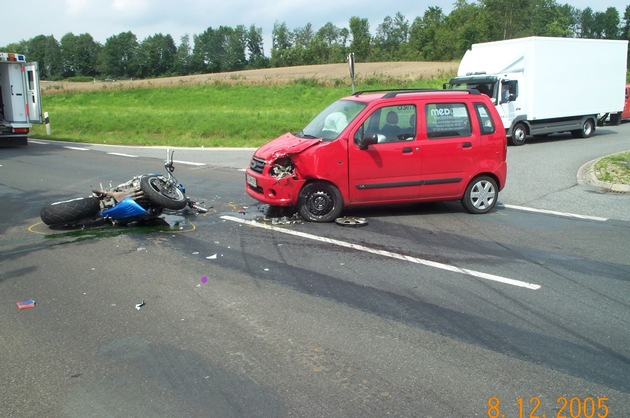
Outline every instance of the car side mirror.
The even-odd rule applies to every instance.
[[[360,150],[367,150],[369,145],[375,144],[378,143],[378,138],[377,134],[370,134],[362,137],[361,138],[360,136],[356,142]]]

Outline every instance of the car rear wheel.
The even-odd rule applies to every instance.
[[[475,214],[481,214],[486,213],[492,210],[496,204],[498,197],[498,189],[496,181],[492,178],[484,175],[474,178],[467,186],[464,196],[461,201],[464,208],[469,212]]]
[[[343,207],[343,199],[341,193],[334,185],[324,182],[314,182],[306,185],[300,193],[298,204],[298,211],[302,218],[308,221],[317,222],[330,222],[336,219],[341,214]]]

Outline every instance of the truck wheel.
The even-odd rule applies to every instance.
[[[527,129],[525,124],[519,122],[514,126],[510,140],[510,143],[515,146],[523,145],[525,143],[527,135]]]
[[[483,175],[473,179],[468,185],[461,202],[466,211],[473,214],[483,214],[492,210],[496,204],[498,196],[498,189],[496,181],[492,178],[488,176]]]
[[[305,220],[315,222],[330,222],[337,218],[341,214],[343,207],[343,199],[339,190],[334,185],[323,182],[314,182],[306,185],[300,193],[298,203],[298,212]]]
[[[572,136],[575,138],[586,138],[591,137],[595,130],[595,126],[593,121],[594,120],[589,118],[585,120],[582,126],[582,130],[577,130],[571,131]]]

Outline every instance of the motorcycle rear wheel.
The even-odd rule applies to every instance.
[[[144,176],[141,180],[141,188],[146,198],[150,200],[153,204],[167,209],[176,210],[180,210],[186,207],[187,203],[187,200],[183,192],[177,187],[173,185],[169,186],[161,176]]]
[[[40,215],[42,220],[45,224],[50,226],[71,223],[86,219],[94,218],[99,212],[100,208],[99,199],[95,197],[85,197],[52,203],[52,204],[41,209]]]

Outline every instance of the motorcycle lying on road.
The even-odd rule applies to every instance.
[[[172,174],[174,170],[173,159],[174,151],[167,150],[167,156],[165,165],[166,175],[152,174],[139,175],[126,182],[114,187],[93,189],[91,196],[56,202],[42,208],[40,215],[43,222],[48,226],[73,225],[85,221],[92,221],[104,219],[116,224],[124,225],[134,222],[144,222],[158,219],[165,209],[177,211],[182,210],[188,207],[204,214],[207,210],[185,196],[185,188]]]

